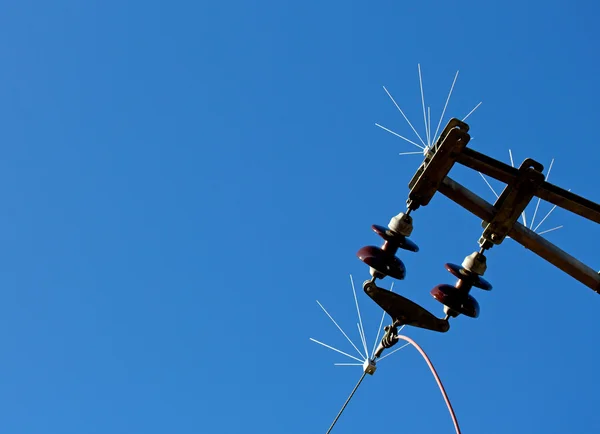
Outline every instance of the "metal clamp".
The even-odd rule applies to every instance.
[[[480,246],[484,248],[490,248],[493,244],[497,245],[501,244],[536,193],[538,189],[544,181],[545,177],[542,172],[544,167],[539,163],[528,158],[519,167],[517,176],[508,184],[499,197],[494,205],[496,212],[490,222],[482,222],[485,228],[479,242]]]

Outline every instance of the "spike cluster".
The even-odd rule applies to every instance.
[[[317,299],[317,303],[323,311],[351,345],[357,355],[350,354],[332,346],[324,343],[313,338],[310,338],[311,341],[353,360],[352,362],[346,363],[334,363],[335,366],[359,366],[363,368],[363,372],[370,375],[374,375],[376,368],[376,360],[380,361],[405,347],[405,345],[393,351],[382,357],[375,354],[381,333],[385,314],[383,311],[377,333],[370,352],[369,351],[360,309],[353,279],[351,274],[350,279],[358,317],[357,328],[359,334],[360,344],[357,346],[344,330],[322,304]]]

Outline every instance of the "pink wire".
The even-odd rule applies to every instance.
[[[419,352],[423,357],[427,363],[438,385],[443,396],[449,411],[454,424],[455,429],[457,434],[461,434],[457,419],[449,399],[442,383],[431,361],[427,355],[421,347],[414,341],[410,338],[406,336],[402,335],[397,335],[398,339],[401,339],[413,345]]]

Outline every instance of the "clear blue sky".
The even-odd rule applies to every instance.
[[[599,117],[598,6],[593,2],[341,2],[54,1],[8,0],[0,8],[0,198],[0,432],[13,434],[162,433],[324,433],[360,374],[360,368],[332,366],[345,358],[309,341],[310,336],[349,352],[353,350],[315,302],[318,298],[356,341],[358,333],[349,275],[355,276],[369,343],[373,341],[381,313],[359,288],[369,271],[354,255],[361,246],[380,242],[369,228],[404,210],[408,182],[421,158],[397,154],[417,149],[375,126],[376,121],[411,139],[416,138],[382,89],[385,85],[423,133],[417,64],[423,68],[426,97],[436,124],[456,69],[461,72],[446,116],[464,117],[480,100],[484,104],[469,118],[474,148],[507,162],[510,147],[517,163],[532,156],[547,166],[556,157],[550,180],[598,202],[598,121]],[[481,305],[480,319],[457,318],[446,336],[413,329],[406,332],[428,351],[445,383],[464,433],[599,433],[600,414],[597,410],[598,320],[599,296],[510,240],[488,254],[491,293],[474,292]],[[376,375],[366,380],[333,432],[451,433],[452,425],[439,392],[419,354],[410,347],[381,362]],[[442,264],[459,261],[477,247],[481,221],[439,195],[429,206],[416,212],[413,238],[422,251],[400,254],[409,272],[394,288],[441,316],[441,307],[428,293],[435,284],[454,282]],[[539,230],[565,225],[546,237],[598,269],[598,226],[557,209]],[[454,176],[492,202],[493,196],[478,175],[459,169]],[[542,202],[537,221],[551,206]]]

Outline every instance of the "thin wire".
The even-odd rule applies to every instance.
[[[326,433],[326,434],[330,433],[337,422],[339,418],[348,404],[358,388],[364,379],[367,373],[365,370],[354,388],[341,409]]]
[[[455,428],[457,434],[461,434],[461,433],[457,419],[449,399],[440,378],[435,369],[431,361],[425,352],[415,341],[408,337],[403,335],[398,335],[398,338],[408,342],[414,346],[420,353],[427,363],[439,387],[447,406]]]
[[[462,434],[454,411],[444,387],[438,374],[429,358],[425,352],[415,341],[408,337],[403,335],[397,335],[398,339],[404,340],[409,343],[398,349],[399,350],[409,344],[413,345],[422,356],[428,365],[441,392],[444,399],[453,422],[456,434]],[[326,434],[330,433],[353,396],[368,372],[364,371],[358,382],[344,404],[329,428]]]

